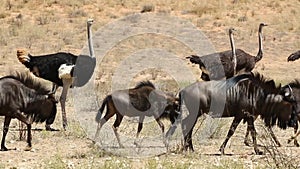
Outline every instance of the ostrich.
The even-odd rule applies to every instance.
[[[96,64],[96,59],[94,53],[92,39],[92,34],[91,27],[94,19],[88,19],[87,24],[87,28],[88,44],[89,48],[90,56],[86,55],[79,55],[79,56],[68,53],[62,52],[51,54],[37,56],[33,56],[29,54],[23,49],[17,51],[17,56],[19,61],[28,68],[29,68],[32,73],[39,77],[47,80],[52,82],[53,86],[52,91],[56,92],[57,87],[61,86],[63,87],[62,92],[60,97],[60,101],[62,113],[63,124],[63,128],[66,129],[67,125],[67,120],[66,116],[65,105],[68,89],[75,86],[80,87],[84,85],[88,82],[92,75],[94,71]],[[46,129],[51,130],[51,126],[46,124]],[[65,70],[69,70],[66,74]],[[69,76],[65,75],[68,74]]]
[[[299,51],[292,53],[287,59],[288,63],[290,61],[294,61],[300,58],[300,49]]]
[[[229,50],[221,52],[211,54],[203,56],[200,57],[196,55],[192,55],[188,57],[187,57],[192,63],[199,64],[199,68],[200,68],[202,72],[201,76],[201,80],[208,81],[212,79],[216,80],[221,79],[225,76],[226,78],[230,78],[231,77],[235,74],[241,72],[248,72],[252,71],[255,66],[256,63],[262,59],[263,55],[262,32],[262,28],[268,25],[264,23],[260,23],[258,31],[259,47],[259,48],[258,52],[256,56],[253,56],[245,52],[244,50],[240,49],[236,49],[237,63],[236,67],[236,71],[233,75],[232,72],[232,60],[230,59],[232,56],[232,50]],[[219,64],[220,60],[223,67],[220,68]]]

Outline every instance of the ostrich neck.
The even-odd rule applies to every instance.
[[[230,35],[230,41],[232,53],[232,59],[234,60],[232,60],[234,67],[233,66],[234,72],[234,74],[236,74],[237,60],[236,53],[235,44],[234,46],[234,41],[232,33],[230,33],[229,37]]]
[[[258,35],[259,41],[259,48],[256,58],[256,62],[262,59],[263,55],[263,51],[262,36],[262,28],[260,28],[259,31]]]
[[[93,59],[95,57],[94,52],[93,46],[92,37],[91,25],[87,25],[88,33],[88,43],[90,55]]]

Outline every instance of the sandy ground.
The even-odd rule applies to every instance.
[[[0,74],[5,75],[12,70],[25,70],[24,66],[19,63],[16,58],[16,48],[26,48],[34,55],[46,54],[61,51],[71,52],[75,54],[87,53],[86,40],[86,29],[85,25],[87,18],[94,18],[95,22],[93,26],[95,52],[97,57],[97,65],[94,76],[89,85],[81,89],[71,89],[67,103],[67,113],[70,124],[67,131],[62,131],[60,108],[53,127],[60,130],[51,132],[44,131],[44,124],[33,125],[33,151],[22,151],[26,144],[24,140],[19,140],[18,122],[14,121],[8,134],[7,147],[13,149],[7,152],[1,152],[0,167],[5,168],[200,168],[274,168],[276,163],[283,164],[292,164],[299,167],[299,161],[296,157],[300,152],[299,148],[285,142],[293,132],[292,128],[285,131],[273,128],[283,146],[279,148],[273,146],[268,134],[258,121],[257,126],[260,148],[265,151],[268,155],[259,156],[255,155],[252,147],[248,147],[243,144],[245,125],[241,124],[225,149],[227,156],[220,156],[218,150],[225,137],[232,119],[198,121],[194,136],[195,153],[185,153],[180,151],[181,141],[180,130],[174,137],[172,141],[172,153],[165,154],[166,150],[163,145],[159,128],[151,118],[147,120],[141,135],[141,147],[135,147],[133,143],[137,126],[135,119],[125,119],[120,128],[122,142],[126,145],[124,149],[119,148],[111,129],[114,120],[112,118],[101,132],[102,150],[95,146],[90,139],[95,131],[96,124],[93,120],[98,106],[102,99],[113,90],[134,86],[140,80],[151,80],[162,90],[176,93],[181,88],[199,79],[200,71],[197,65],[191,64],[184,58],[191,54],[207,54],[230,49],[227,29],[234,26],[238,31],[235,35],[236,46],[254,55],[258,52],[257,27],[260,22],[265,22],[270,25],[264,28],[264,57],[257,65],[255,70],[281,83],[285,84],[299,77],[299,61],[288,63],[285,59],[293,52],[300,49],[299,1],[271,1],[263,2],[259,1],[247,2],[242,1],[206,2],[201,3],[173,1],[151,3],[144,1],[135,2],[135,0],[110,2],[101,0],[81,1],[74,0],[66,2],[51,1],[47,2],[13,0],[9,0],[1,5],[0,20],[0,43],[1,47],[0,56]],[[154,6],[154,11],[144,14],[140,14],[142,7],[149,4]],[[58,98],[61,90],[57,94]],[[168,125],[167,121],[163,122]]]

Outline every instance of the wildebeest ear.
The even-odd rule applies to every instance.
[[[278,103],[282,101],[283,100],[283,96],[279,95],[277,95],[274,97],[274,101]]]

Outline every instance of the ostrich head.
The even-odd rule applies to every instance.
[[[259,28],[259,32],[261,32],[263,27],[266,26],[268,26],[268,24],[264,23],[260,23]]]
[[[87,20],[87,21],[88,26],[91,26],[93,24],[94,20],[90,18]]]
[[[233,34],[236,30],[237,29],[231,28],[229,30],[229,34]]]
[[[19,61],[23,64],[27,62],[30,62],[30,56],[29,56],[27,51],[24,49],[17,49],[17,57]]]

